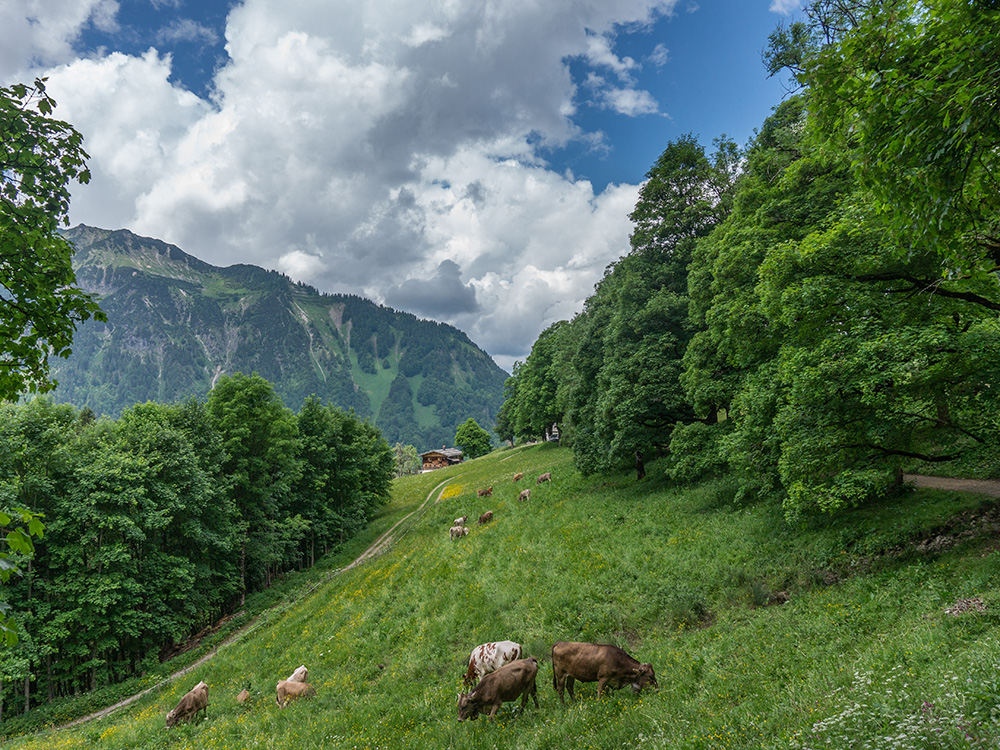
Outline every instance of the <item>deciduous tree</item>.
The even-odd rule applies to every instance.
[[[455,437],[455,444],[461,448],[465,457],[472,459],[489,453],[492,449],[492,440],[489,433],[479,425],[471,416],[457,429]]]

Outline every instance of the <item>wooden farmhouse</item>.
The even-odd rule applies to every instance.
[[[463,456],[462,450],[455,448],[443,448],[419,454],[422,460],[422,470],[424,472],[446,467],[455,464],[461,463]]]

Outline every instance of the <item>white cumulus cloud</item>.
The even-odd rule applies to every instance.
[[[604,136],[582,131],[574,117],[583,102],[632,116],[659,112],[659,102],[635,85],[636,60],[615,50],[616,35],[672,12],[678,0],[563,0],[533,4],[522,0],[334,0],[330,2],[246,0],[231,7],[225,30],[227,60],[216,72],[209,100],[171,83],[172,56],[153,46],[140,56],[108,53],[80,60],[72,47],[86,24],[114,24],[112,0],[52,0],[37,21],[19,19],[34,2],[15,0],[15,25],[0,24],[0,79],[27,72],[46,73],[61,115],[83,132],[94,177],[90,185],[74,190],[72,220],[159,237],[213,264],[251,263],[280,270],[326,291],[357,293],[400,306],[407,300],[424,313],[459,326],[506,367],[524,356],[542,329],[579,311],[607,264],[626,252],[637,185],[613,185],[597,193],[589,182],[548,169],[544,150],[576,142],[599,148]],[[209,41],[207,28],[180,24],[166,29],[176,39]],[[569,62],[582,60],[594,74],[584,86],[573,81]],[[666,48],[651,39],[644,59],[661,66],[666,60]]]

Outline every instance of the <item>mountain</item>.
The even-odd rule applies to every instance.
[[[79,288],[99,295],[108,322],[89,321],[77,330],[71,357],[55,362],[51,372],[59,384],[53,398],[114,416],[130,405],[147,401],[172,402],[193,396],[204,398],[222,374],[255,372],[271,382],[286,405],[296,411],[310,394],[372,420],[391,443],[401,441],[424,450],[453,442],[457,426],[470,417],[491,431],[507,374],[459,329],[384,307],[358,296],[323,294],[282,274],[243,263],[219,269],[162,241],[138,236],[127,230],[104,230],[81,225],[64,232],[77,249],[73,260]]]

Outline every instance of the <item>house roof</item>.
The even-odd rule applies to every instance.
[[[444,448],[428,451],[418,455],[422,457],[433,455],[440,455],[447,458],[461,458],[463,454],[462,450],[455,448]]]

